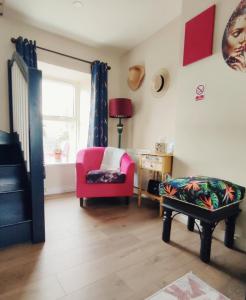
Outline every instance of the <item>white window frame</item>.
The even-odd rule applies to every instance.
[[[74,102],[75,100],[74,107],[74,116],[72,117],[51,116],[48,116],[42,113],[42,116],[43,120],[52,121],[75,122],[76,134],[76,143],[75,147],[76,151],[78,150],[80,131],[80,97],[81,85],[79,82],[68,80],[66,80],[51,76],[43,76],[43,80],[58,82],[73,85],[75,93],[74,98],[75,96]],[[45,162],[45,165],[62,164],[69,164],[77,162],[75,161],[69,161],[67,162]]]

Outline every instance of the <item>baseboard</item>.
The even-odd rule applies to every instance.
[[[75,187],[73,186],[69,186],[65,187],[54,187],[47,189],[45,189],[45,195],[48,196],[46,195],[60,194],[70,192],[75,192]]]

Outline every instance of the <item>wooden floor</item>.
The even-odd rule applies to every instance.
[[[137,208],[135,199],[127,206],[118,200],[94,200],[84,209],[80,208],[78,200],[71,194],[46,199],[46,243],[35,245],[22,245],[0,250],[0,299],[8,300],[13,299],[50,300],[54,299],[69,300],[124,300],[142,300],[183,275],[191,271],[203,280],[233,300],[245,300],[246,272],[246,255],[237,251],[228,249],[219,241],[213,239],[211,264],[207,265],[200,261],[199,256],[200,239],[197,233],[188,232],[183,224],[174,220],[170,244],[163,243],[161,239],[162,222],[158,215],[158,207],[152,202],[144,201],[142,209]]]

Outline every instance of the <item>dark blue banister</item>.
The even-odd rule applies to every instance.
[[[42,120],[42,71],[27,66],[19,54],[15,52],[12,57],[8,62],[9,97],[10,127],[12,134],[13,132],[13,115],[12,68],[15,61],[18,67],[27,83],[28,87],[28,98],[29,120],[28,129],[29,127],[29,152],[30,170],[28,175],[29,187],[29,193],[31,200],[32,234],[33,242],[43,242],[45,239],[44,205],[44,181],[43,177],[44,173],[43,166],[43,143]]]

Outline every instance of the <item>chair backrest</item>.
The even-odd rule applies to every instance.
[[[85,171],[100,169],[101,164],[103,157],[105,149],[105,147],[92,147],[81,150],[78,154],[82,159],[83,163],[84,163]],[[121,172],[125,173],[130,162],[134,163],[131,158],[127,153],[125,153],[122,158],[121,163]]]
[[[100,168],[103,157],[103,156],[105,149],[104,147],[92,147],[83,150],[83,160],[86,166],[86,169],[89,170],[98,169]]]

